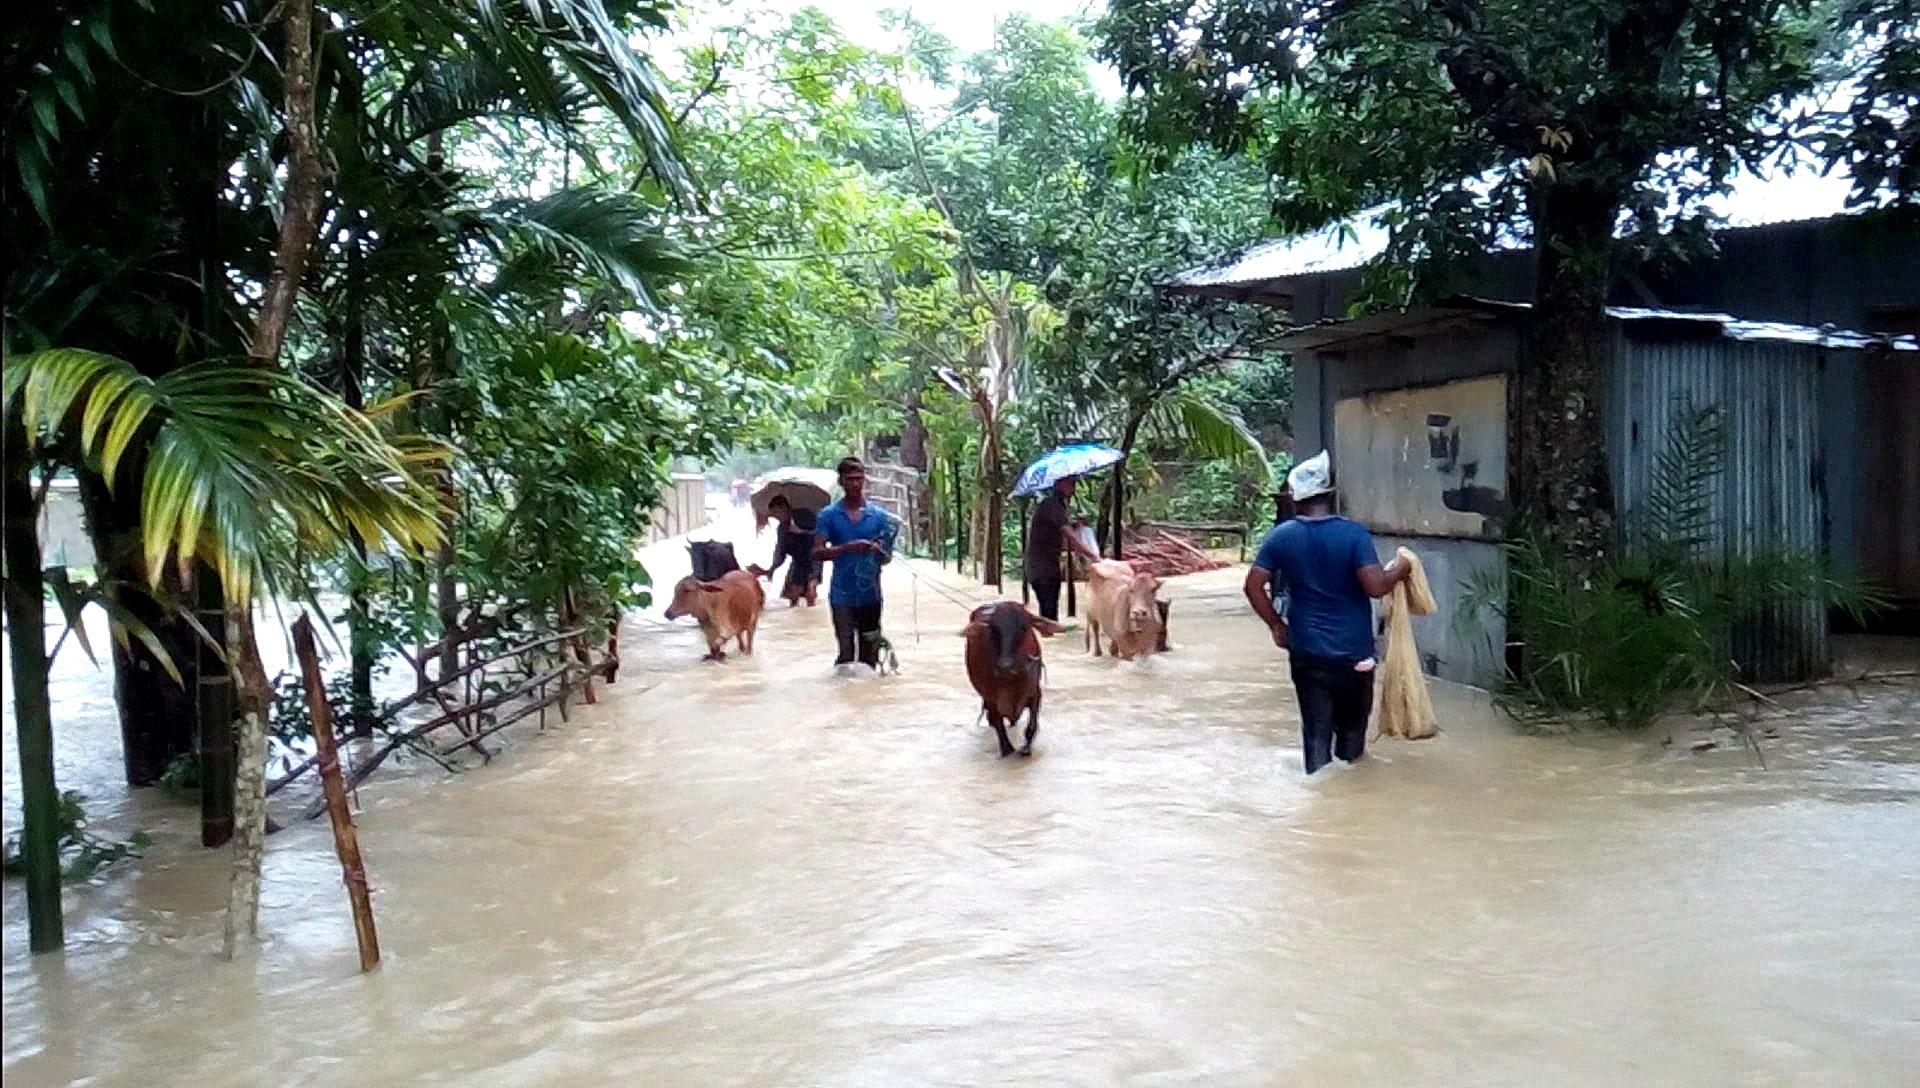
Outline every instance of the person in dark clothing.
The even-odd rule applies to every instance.
[[[809,607],[817,605],[817,592],[820,575],[814,552],[817,516],[812,510],[795,509],[784,496],[775,496],[768,505],[769,515],[777,527],[776,544],[770,567],[756,572],[770,580],[785,562],[791,563],[780,594],[794,608],[803,598]]]
[[[1363,757],[1373,697],[1375,655],[1372,600],[1383,597],[1408,576],[1408,568],[1397,559],[1382,567],[1370,534],[1363,526],[1335,514],[1329,458],[1324,451],[1291,471],[1287,485],[1297,506],[1298,515],[1273,528],[1261,546],[1243,586],[1248,602],[1268,627],[1275,645],[1287,652],[1299,704],[1306,773],[1313,774],[1336,757],[1350,763]],[[1275,608],[1274,580],[1285,586],[1287,615]]]
[[[882,509],[867,504],[864,495],[865,479],[864,464],[856,457],[846,458],[836,467],[844,498],[822,510],[816,520],[815,559],[835,564],[829,590],[829,602],[838,645],[837,666],[857,661],[878,669],[882,610],[881,567],[891,560],[891,546],[896,531],[891,517]]]
[[[1077,488],[1077,477],[1065,477],[1055,483],[1048,495],[1037,506],[1030,521],[1023,563],[1026,580],[1033,589],[1042,618],[1058,621],[1060,591],[1067,575],[1062,563],[1062,550],[1068,548],[1092,562],[1100,558],[1071,528],[1068,505]]]

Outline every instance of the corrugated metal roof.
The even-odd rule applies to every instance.
[[[1165,283],[1166,289],[1177,292],[1226,287],[1360,268],[1385,253],[1391,234],[1383,220],[1397,205],[1383,204],[1315,231],[1260,243],[1230,259],[1183,272]],[[1787,170],[1763,177],[1749,173],[1736,175],[1728,192],[1706,200],[1706,209],[1722,217],[1721,229],[1738,229],[1833,218],[1845,214],[1852,181],[1842,170],[1824,175],[1810,168]],[[1531,246],[1527,239],[1511,235],[1501,238],[1494,251],[1518,251]]]
[[[1608,306],[1607,315],[1626,324],[1667,324],[1696,327],[1700,332],[1736,341],[1786,343],[1855,350],[1879,348],[1902,352],[1920,352],[1920,337],[1878,335],[1828,326],[1816,327],[1776,322],[1746,321],[1725,313]],[[1388,311],[1351,319],[1325,321],[1301,327],[1278,338],[1273,345],[1285,351],[1315,350],[1354,340],[1385,336],[1408,336],[1431,329],[1527,312],[1532,304],[1457,295],[1430,306],[1404,311]]]
[[[1166,284],[1170,289],[1224,286],[1361,267],[1386,251],[1390,233],[1381,218],[1393,209],[1387,204],[1309,233],[1259,243],[1233,259],[1181,273]]]

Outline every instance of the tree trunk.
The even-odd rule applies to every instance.
[[[1535,527],[1584,574],[1591,574],[1602,562],[1612,542],[1613,524],[1599,411],[1601,384],[1608,353],[1605,308],[1611,270],[1612,228],[1619,202],[1589,188],[1549,185],[1536,193],[1538,275],[1529,349],[1521,374],[1514,433],[1517,511],[1523,521]]]
[[[315,101],[315,77],[312,0],[286,0],[280,12],[285,44],[281,64],[285,93],[285,121],[290,151],[272,267],[265,288],[248,355],[258,366],[277,366],[318,223],[326,170],[319,151]]]
[[[58,794],[55,776],[37,513],[33,495],[27,437],[23,423],[9,410],[5,422],[4,507],[5,611],[19,755],[23,809],[22,857],[26,880],[30,949],[36,953],[59,950],[64,945],[57,818]]]
[[[375,712],[372,690],[372,678],[377,652],[371,633],[366,544],[355,529],[349,533],[353,558],[349,568],[350,719],[354,737],[371,737]],[[350,235],[346,260],[346,322],[342,340],[340,375],[342,398],[347,406],[356,411],[364,408],[365,336],[365,277],[362,249],[366,234],[355,210],[355,225]]]
[[[902,465],[916,469],[924,475],[931,469],[928,451],[928,430],[921,414],[922,404],[922,392],[917,386],[909,392],[905,407],[905,416],[901,434],[899,460]]]
[[[1003,524],[1005,507],[1003,454],[998,419],[983,412],[983,428],[980,461],[980,489],[985,501],[976,504],[975,515],[979,528],[975,533],[979,544],[980,570],[979,577],[982,584],[1001,586],[1003,581]]]
[[[112,639],[114,696],[121,728],[124,771],[127,783],[135,788],[156,783],[176,757],[196,752],[198,638],[186,622],[142,590],[120,595],[119,604],[153,631],[186,683],[176,682],[143,644],[133,640]],[[143,586],[147,583],[140,539],[140,480],[142,459],[136,442],[119,472],[124,484],[115,492],[98,475],[83,468],[75,471],[86,524],[101,581]]]
[[[316,117],[313,0],[286,0],[279,10],[285,39],[281,65],[285,97],[285,121],[290,151],[272,267],[253,329],[248,358],[257,367],[277,367],[317,226],[326,168],[320,157]],[[265,761],[271,690],[259,657],[250,600],[228,600],[223,610],[233,694],[239,695],[238,744],[232,758],[231,787],[209,775],[206,786],[223,789],[228,805],[228,834],[238,824],[229,894],[224,948],[228,958],[234,954],[242,918],[251,934],[256,932],[265,831]],[[224,720],[229,745],[234,745],[234,722],[231,711]]]
[[[258,936],[258,916],[266,827],[266,770],[271,690],[258,650],[251,616],[244,608],[234,607],[226,615],[234,690],[240,713],[235,728],[236,765],[232,795],[233,856],[223,948],[226,959],[234,958],[242,925],[249,936]]]
[[[1146,409],[1136,409],[1129,417],[1119,448],[1123,458],[1114,466],[1109,488],[1111,545],[1110,556],[1115,559],[1124,559],[1123,539],[1126,528],[1125,506],[1126,494],[1125,478],[1128,463],[1146,416]]]

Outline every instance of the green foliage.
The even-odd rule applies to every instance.
[[[1177,522],[1251,525],[1260,522],[1271,510],[1265,491],[1253,485],[1227,462],[1210,460],[1177,477],[1165,499],[1165,519]]]
[[[1697,708],[1727,694],[1741,674],[1732,652],[1735,630],[1762,620],[1781,606],[1807,602],[1861,616],[1883,601],[1866,585],[1836,570],[1819,554],[1771,548],[1715,556],[1705,545],[1715,537],[1711,497],[1725,468],[1724,427],[1719,409],[1678,404],[1649,489],[1649,501],[1626,546],[1590,578],[1582,578],[1568,560],[1527,532],[1506,543],[1507,579],[1484,575],[1468,585],[1458,620],[1467,630],[1494,613],[1504,618],[1509,631],[1522,633],[1522,665],[1508,676],[1500,695],[1503,707],[1525,724],[1544,729],[1593,720],[1625,730],[1645,727],[1684,698]]]
[[[139,856],[152,842],[143,832],[136,832],[124,841],[110,840],[94,834],[87,829],[84,796],[76,791],[66,791],[60,794],[55,823],[58,834],[58,847],[62,859],[61,880],[66,883],[82,883],[123,858]],[[16,833],[7,838],[4,847],[4,872],[9,878],[24,874],[21,835]]]
[[[162,792],[176,798],[190,798],[197,801],[202,785],[202,767],[198,752],[185,752],[177,755],[170,760],[155,784]]]
[[[1593,2],[1546,6],[1515,0],[1272,4],[1261,0],[1116,0],[1100,25],[1104,56],[1116,64],[1133,95],[1130,130],[1166,166],[1193,141],[1257,157],[1276,183],[1275,216],[1283,229],[1308,229],[1382,203],[1393,238],[1372,301],[1402,305],[1411,293],[1445,294],[1464,261],[1504,236],[1575,240],[1541,212],[1553,206],[1595,205],[1601,231],[1623,210],[1644,239],[1658,235],[1667,206],[1697,215],[1704,197],[1723,190],[1738,169],[1799,148],[1854,166],[1858,204],[1914,195],[1915,23],[1907,0],[1860,0],[1818,5],[1808,0],[1706,0],[1666,3]],[[1864,73],[1859,94],[1813,97],[1826,81]]]
[[[214,566],[230,599],[249,603],[256,582],[270,582],[288,559],[270,554],[282,539],[291,539],[299,548],[342,548],[350,530],[365,541],[421,549],[437,543],[440,531],[433,494],[418,477],[418,467],[439,457],[428,447],[398,448],[382,435],[372,420],[290,375],[243,364],[208,362],[177,369],[157,379],[145,377],[124,361],[91,352],[53,349],[8,359],[0,401],[17,405],[31,431],[51,440],[71,426],[79,452],[112,486],[125,486],[120,469],[128,450],[140,441],[144,567],[157,588],[172,562],[186,577],[196,557]]]

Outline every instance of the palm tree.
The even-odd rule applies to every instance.
[[[121,359],[83,350],[55,349],[8,359],[0,395],[6,409],[8,453],[7,616],[15,638],[16,701],[26,807],[24,830],[33,948],[59,947],[58,879],[53,817],[52,734],[39,606],[36,524],[25,466],[38,460],[85,464],[116,489],[138,487],[141,498],[141,542],[150,593],[164,598],[169,571],[185,586],[204,573],[217,577],[224,597],[226,654],[249,709],[238,735],[237,822],[245,829],[259,824],[264,814],[265,720],[255,709],[265,703],[267,679],[253,650],[252,607],[261,596],[291,591],[304,561],[344,549],[350,539],[417,552],[437,546],[441,530],[436,495],[423,476],[444,452],[423,444],[399,445],[382,434],[375,417],[355,411],[290,374],[241,362],[210,360],[149,378]],[[228,921],[229,953],[241,918],[257,911],[258,851],[239,851]],[[130,635],[116,615],[116,638]]]
[[[21,74],[7,104],[13,151],[4,172],[4,219],[10,248],[5,297],[7,348],[15,352],[56,344],[107,352],[156,375],[204,358],[241,354],[250,320],[233,280],[268,281],[259,243],[290,223],[286,155],[292,112],[274,108],[288,98],[290,42],[311,44],[312,63],[298,66],[319,100],[311,134],[324,146],[333,184],[315,185],[320,239],[310,273],[325,273],[330,247],[359,230],[359,251],[413,234],[372,234],[365,210],[403,204],[407,185],[432,184],[440,175],[433,151],[443,134],[505,117],[524,119],[572,141],[596,108],[624,131],[659,193],[683,194],[688,182],[676,156],[660,78],[630,36],[666,25],[666,6],[653,0],[423,0],[401,4],[356,0],[302,4],[305,34],[284,34],[290,5],[254,0],[176,10],[135,0],[35,5],[5,41],[7,69]],[[167,725],[195,720],[197,708],[162,681],[149,688],[151,653],[116,653],[116,694],[128,740],[128,781],[151,782],[182,740]],[[137,486],[122,487],[113,502],[90,471],[79,472],[102,569],[124,579],[142,579],[137,547],[142,500]],[[149,611],[163,642],[191,672],[194,637],[183,621]],[[499,208],[501,216],[534,219],[559,209]],[[312,275],[281,280],[289,294],[317,283]],[[367,162],[396,167],[368,180]],[[216,707],[200,706],[200,719],[221,717]],[[379,270],[370,258],[358,270],[369,277]]]

